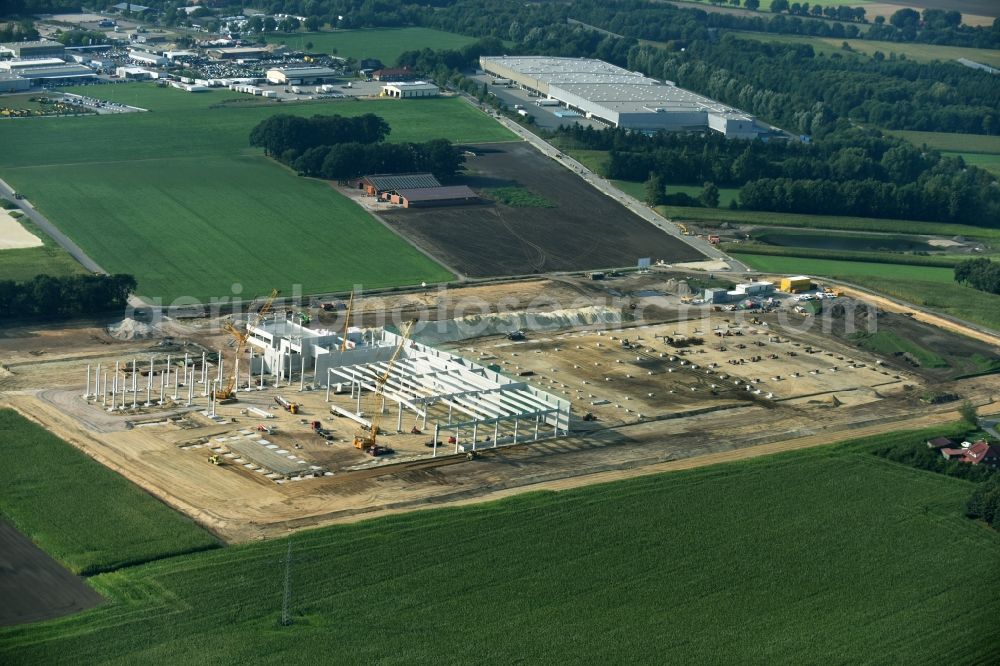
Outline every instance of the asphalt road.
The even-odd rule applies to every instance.
[[[4,181],[0,179],[0,194],[14,203],[27,217],[64,249],[87,270],[94,273],[107,274],[107,272],[85,253],[82,249],[66,236],[44,216],[36,210],[27,199],[15,199],[13,188]]]

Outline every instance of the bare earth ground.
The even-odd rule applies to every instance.
[[[199,415],[208,402],[196,391],[194,408],[171,404],[138,409],[132,414],[111,414],[81,399],[86,366],[164,352],[159,340],[122,342],[111,339],[97,322],[69,327],[7,327],[0,338],[0,404],[15,408],[232,543],[265,538],[303,528],[458,502],[479,501],[525,490],[552,489],[826,443],[849,437],[954,420],[954,405],[929,406],[917,400],[924,380],[917,369],[877,365],[875,357],[820,333],[787,333],[778,321],[739,324],[743,335],[720,338],[712,333],[717,325],[729,328],[735,313],[716,313],[711,320],[698,320],[705,342],[687,354],[672,354],[662,337],[687,323],[669,323],[670,296],[654,296],[655,306],[637,298],[639,312],[656,313],[660,322],[640,321],[619,331],[564,331],[533,334],[519,345],[497,336],[454,344],[466,356],[500,364],[510,374],[532,370],[524,379],[572,401],[577,419],[592,410],[597,422],[574,421],[572,436],[486,450],[475,461],[442,449],[431,459],[426,436],[391,434],[385,440],[400,453],[373,460],[350,446],[354,422],[331,417],[322,390],[298,392],[298,385],[241,394],[238,404],[219,407],[220,423]],[[268,438],[307,460],[327,466],[334,475],[277,484],[231,456],[221,468],[206,461],[217,439],[253,430],[262,418],[241,411],[253,404],[276,415],[265,422],[279,430]],[[523,303],[547,294],[560,297],[653,291],[663,276],[654,274],[597,283],[586,280],[535,280],[388,298],[386,305],[404,308],[407,298],[439,306],[446,317],[472,293],[483,299],[508,295]],[[990,376],[943,385],[981,405],[994,402],[1000,379]],[[169,330],[209,349],[223,348],[225,338],[207,322],[196,320]],[[270,407],[277,392],[303,405],[298,417]],[[307,421],[319,419],[337,436],[330,444],[312,434]],[[622,336],[643,346],[638,351],[621,348]],[[375,315],[362,304],[366,321]],[[747,362],[732,366],[728,360],[741,358]]]
[[[0,627],[27,623],[69,615],[102,603],[103,598],[80,578],[72,574],[0,517],[0,614]]]
[[[478,277],[635,266],[638,258],[649,257],[669,262],[697,260],[701,256],[696,250],[647,223],[613,199],[601,193],[524,142],[475,145],[478,155],[466,162],[467,175],[457,180],[477,190],[515,185],[525,187],[556,205],[552,208],[511,207],[501,203],[459,207],[380,210],[379,215],[405,237],[463,274]]]
[[[0,208],[0,250],[7,249],[38,247],[43,244],[41,240],[26,229],[6,210]]]

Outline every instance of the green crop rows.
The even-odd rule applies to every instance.
[[[74,572],[89,574],[178,554],[213,548],[219,544],[214,537],[121,477],[10,409],[0,409],[0,466],[4,477],[0,487],[0,513],[12,522],[14,526]]]
[[[243,297],[277,288],[289,294],[297,283],[305,294],[345,290],[356,284],[378,287],[448,280],[449,274],[323,182],[304,179],[268,160],[247,144],[250,128],[273,113],[356,115],[371,112],[383,116],[393,128],[391,141],[424,140],[440,136],[460,143],[511,139],[512,134],[458,99],[427,100],[412,106],[391,101],[309,103],[278,106],[242,105],[228,90],[194,94],[139,84],[82,88],[86,94],[149,108],[151,112],[80,118],[59,118],[0,123],[0,175],[22,192],[107,271],[135,273],[141,295],[169,302],[181,297],[200,299],[230,296],[234,284],[241,284]]]
[[[989,663],[1000,657],[1000,627],[987,620],[1000,614],[1000,568],[1000,535],[961,514],[973,484],[893,463],[870,455],[869,447],[951,433],[946,429],[888,435],[854,443],[556,493],[536,493],[477,506],[426,511],[300,533],[291,538],[291,626],[280,626],[287,539],[167,559],[89,579],[110,602],[72,617],[27,627],[0,629],[0,659],[6,663],[291,663],[322,658],[341,664],[366,663],[765,663]],[[39,484],[56,487],[39,468]],[[983,621],[944,621],[975,617]]]

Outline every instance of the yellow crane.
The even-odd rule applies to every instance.
[[[245,348],[250,329],[259,325],[270,310],[279,293],[278,289],[274,289],[257,312],[255,317],[248,325],[246,329],[241,331],[230,322],[225,325],[225,329],[234,336],[236,343],[235,358],[237,362]],[[217,390],[216,396],[218,400],[233,400],[236,396],[236,383],[238,379],[236,372],[238,363],[234,362],[232,371],[225,386]]]
[[[413,322],[408,322],[401,333],[399,341],[382,374],[378,376],[373,394],[373,405],[369,428],[360,430],[355,436],[354,441],[355,448],[360,449],[375,455],[379,455],[380,449],[377,444],[377,438],[379,434],[379,423],[381,419],[382,407],[381,401],[384,396],[384,388],[391,375],[392,369],[402,350],[408,341]]]
[[[354,300],[354,292],[352,291],[346,311],[345,324],[340,350],[343,353],[346,349],[347,345],[351,314],[352,312]]]

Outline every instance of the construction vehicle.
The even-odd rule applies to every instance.
[[[389,379],[394,365],[403,349],[408,341],[413,322],[409,322],[401,333],[399,342],[386,365],[384,372],[377,378],[373,395],[370,423],[367,429],[363,429],[356,433],[354,440],[354,447],[375,456],[393,452],[387,447],[380,447],[377,443],[377,439],[381,432],[379,425],[383,407],[385,386]]]
[[[311,317],[307,313],[303,311],[299,311],[295,316],[299,319],[299,323],[303,326],[308,325],[311,321]]]
[[[291,402],[279,395],[274,398],[275,402],[285,410],[293,414],[298,414],[299,408],[298,403]]]
[[[720,237],[717,235],[708,235],[708,243],[714,246],[719,244],[720,242]]]
[[[216,391],[216,399],[222,403],[232,402],[236,400],[237,364],[238,360],[245,349],[250,330],[259,325],[270,310],[279,293],[278,289],[274,289],[258,310],[253,320],[249,322],[245,330],[240,330],[230,322],[225,325],[225,329],[235,337],[235,360],[225,386]]]
[[[506,336],[508,340],[517,341],[522,341],[526,339],[525,333],[521,330],[514,330],[516,331],[509,332]]]
[[[349,329],[354,300],[354,292],[352,291],[347,307],[345,319],[345,325],[340,348],[341,353],[345,351],[347,347]]]
[[[685,224],[679,223],[677,223],[677,226],[680,232],[684,235],[690,235],[690,231],[688,229]]]
[[[209,463],[220,467],[223,463],[222,458],[217,454],[211,456],[207,459]]]

